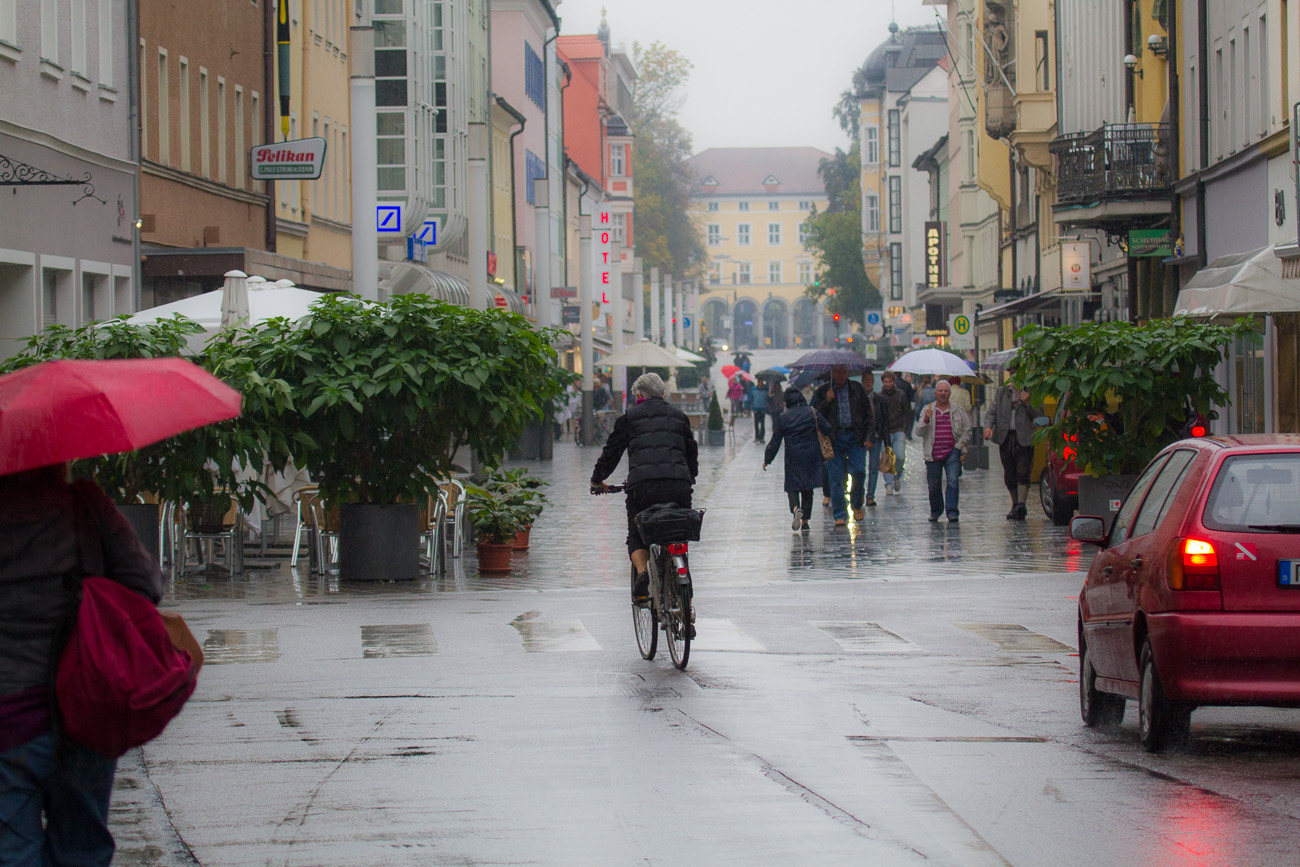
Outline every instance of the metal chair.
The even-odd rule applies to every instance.
[[[309,500],[319,495],[319,487],[315,485],[305,485],[294,492],[292,497],[296,518],[296,522],[293,547],[290,565],[296,568],[300,554],[304,532],[308,534],[309,556],[310,561],[314,549],[315,541],[310,520],[309,507]]]
[[[445,500],[443,507],[444,515],[442,524],[443,538],[451,547],[450,556],[454,559],[458,559],[462,556],[466,526],[466,493],[464,485],[456,478],[439,481],[438,486]]]
[[[446,570],[445,525],[447,513],[447,497],[440,489],[437,496],[429,496],[423,517],[420,541],[423,548],[423,558],[428,574],[443,574]]]
[[[328,507],[318,492],[307,500],[312,533],[310,548],[310,572],[323,575],[338,568],[339,541],[337,508]]]
[[[218,545],[225,551],[225,567],[232,577],[242,576],[244,568],[243,545],[244,515],[233,496],[226,495],[224,500],[218,500],[201,511],[192,504],[183,504],[176,510],[173,537],[177,545],[173,548],[172,565],[172,576],[185,572],[189,559],[188,551],[189,543],[195,543],[196,562],[201,569],[214,560]],[[214,507],[218,509],[223,502],[228,506],[220,515],[208,510]],[[201,518],[204,522],[195,526],[195,518]]]

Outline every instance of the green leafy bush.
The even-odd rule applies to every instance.
[[[1068,395],[1068,412],[1037,435],[1059,443],[1066,436],[1075,438],[1076,463],[1090,475],[1138,473],[1160,449],[1176,438],[1190,410],[1204,414],[1228,401],[1228,393],[1214,378],[1214,371],[1224,358],[1228,346],[1240,339],[1260,339],[1255,321],[1245,318],[1224,326],[1179,317],[1136,324],[1122,322],[1086,323],[1071,327],[1028,326],[1015,334],[1022,344],[1013,381],[1030,390],[1034,404]]]

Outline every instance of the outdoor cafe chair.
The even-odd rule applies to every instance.
[[[292,499],[296,522],[293,546],[290,563],[291,567],[297,567],[304,535],[306,533],[310,559],[315,543],[309,512],[311,499],[319,495],[319,487],[315,485],[304,485],[293,492]]]
[[[311,533],[309,568],[311,572],[323,575],[338,569],[339,544],[338,521],[338,509],[326,503],[318,492],[307,499]]]
[[[430,495],[427,499],[427,504],[422,514],[420,543],[423,550],[423,561],[429,575],[440,574],[446,571],[445,526],[447,511],[447,497],[440,489],[436,496]]]
[[[190,562],[189,549],[193,542],[196,564],[200,569],[213,562],[219,549],[224,553],[224,565],[232,578],[242,576],[244,569],[243,542],[244,518],[238,503],[233,496],[225,494],[207,508],[200,509],[192,504],[183,503],[173,513],[173,537],[176,544],[172,551],[172,577],[186,572]],[[219,511],[223,504],[227,508]]]
[[[464,485],[458,480],[453,478],[439,481],[438,486],[445,499],[442,527],[445,544],[450,547],[450,556],[454,559],[458,559],[462,556],[466,526],[466,491]]]

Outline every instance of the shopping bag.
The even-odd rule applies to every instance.
[[[834,446],[831,439],[818,428],[816,431],[823,460],[828,461],[834,457]]]
[[[896,455],[891,446],[885,446],[882,452],[879,463],[879,473],[892,475],[895,473],[896,463]]]

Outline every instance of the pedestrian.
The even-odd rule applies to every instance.
[[[814,392],[812,408],[822,414],[833,429],[834,456],[825,463],[832,511],[836,526],[844,526],[847,522],[845,482],[846,471],[852,480],[850,496],[854,519],[862,521],[866,468],[866,444],[871,432],[873,418],[869,399],[861,384],[848,379],[847,365],[838,365],[832,368],[830,381]]]
[[[905,391],[897,386],[897,378],[894,372],[887,370],[881,376],[882,386],[880,394],[884,401],[887,412],[887,421],[884,427],[888,432],[888,439],[885,444],[894,452],[895,470],[891,473],[883,473],[887,495],[901,493],[901,481],[904,471],[907,420],[912,417],[912,408]]]
[[[911,374],[904,374],[896,378],[896,387],[905,394],[909,407],[916,405],[917,390],[911,379]],[[914,416],[909,416],[905,423],[904,431],[906,440],[912,439],[913,433]]]
[[[731,379],[727,395],[731,405],[733,425],[736,418],[740,417],[743,413],[744,400],[745,396],[740,376],[736,376]]]
[[[755,433],[755,442],[761,444],[766,438],[766,426],[768,403],[768,393],[766,385],[761,382],[756,382],[749,388]]]
[[[82,569],[81,550],[101,552],[103,576],[157,603],[162,594],[162,575],[126,520],[101,489],[86,480],[70,484],[66,462],[0,477],[0,865],[110,865],[115,845],[107,823],[116,761],[57,734],[49,691],[60,650],[56,640],[76,603],[65,582]]]
[[[710,400],[714,390],[711,381],[706,373],[701,379],[698,390],[698,410],[707,412]]]
[[[883,398],[875,389],[875,379],[874,372],[869,369],[863,371],[861,379],[863,388],[867,391],[872,409],[873,423],[866,446],[868,453],[868,475],[864,503],[868,508],[878,505],[874,498],[880,473],[880,460],[886,443],[889,439],[888,423],[888,408]]]
[[[1006,517],[1010,520],[1025,520],[1027,516],[1027,497],[1033,460],[1034,419],[1037,414],[1030,405],[1030,393],[1009,382],[998,388],[984,415],[984,439],[997,444],[1003,468],[1003,480],[1012,500],[1012,506]]]
[[[675,402],[678,391],[678,384],[674,369],[670,369],[669,376],[665,383],[666,393],[666,399],[670,402]]]
[[[593,407],[595,411],[602,411],[609,410],[612,406],[612,395],[604,377],[598,374],[594,379],[593,386]]]
[[[814,411],[807,403],[800,389],[792,386],[784,391],[785,411],[775,419],[772,437],[765,450],[763,466],[764,471],[774,459],[784,440],[786,448],[784,460],[784,489],[787,495],[792,516],[792,530],[808,530],[814,489],[821,477],[823,461],[817,431],[829,436],[833,434],[832,426],[821,413]]]
[[[933,523],[946,513],[949,522],[956,523],[959,519],[959,478],[963,459],[972,434],[972,422],[969,414],[951,402],[952,386],[948,381],[940,379],[935,386],[935,401],[923,411],[916,431],[922,436],[922,452],[926,465],[930,512],[929,520]],[[946,488],[941,484],[946,474]]]
[[[973,407],[971,395],[968,389],[963,386],[960,377],[954,376],[946,378],[952,389],[951,399],[950,399],[953,404],[960,407],[973,417]]]
[[[919,420],[922,411],[924,407],[932,403],[934,398],[933,381],[933,377],[927,375],[922,377],[919,396],[914,405],[914,417]]]
[[[777,420],[784,410],[785,404],[782,384],[777,380],[773,379],[768,382],[767,411],[770,417],[769,421],[774,431]]]
[[[698,446],[686,415],[665,400],[666,386],[656,373],[644,373],[633,382],[632,390],[636,403],[617,419],[593,471],[590,481],[591,491],[596,494],[607,490],[605,480],[617,467],[625,450],[629,456],[625,486],[628,525],[627,548],[636,573],[632,585],[632,600],[640,602],[647,597],[649,551],[635,524],[635,516],[652,505],[672,502],[683,508],[690,508],[694,481],[698,474]]]

